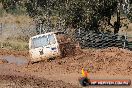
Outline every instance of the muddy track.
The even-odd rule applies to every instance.
[[[121,49],[115,48],[109,48],[107,49],[103,49],[97,50],[91,51],[93,50],[87,50],[87,52],[85,52],[79,55],[71,57],[68,57],[51,61],[52,62],[43,62],[32,64],[28,66],[24,67],[21,68],[26,71],[29,71],[34,72],[32,71],[40,72],[44,72],[46,71],[52,73],[50,74],[58,73],[58,68],[60,73],[61,70],[61,73],[65,74],[74,73],[80,73],[81,68],[84,67],[89,69],[91,73],[97,73],[101,71],[105,71],[109,74],[115,74],[128,75],[132,74],[132,65],[131,67],[132,61],[132,52],[128,50]]]
[[[74,86],[70,84],[66,83],[64,83],[64,82],[59,80],[57,81],[50,81],[46,79],[42,78],[44,79],[40,78],[37,78],[29,76],[25,77],[27,76],[22,77],[20,76],[6,75],[0,75],[1,80],[0,83],[0,88],[8,88],[6,87],[11,88],[55,88],[53,87],[58,88],[77,88],[77,86]]]
[[[12,50],[0,49],[0,55],[8,55],[21,56],[29,57],[29,52],[27,51],[18,51]]]
[[[89,69],[90,77],[98,75],[97,78],[101,78],[101,79],[109,77],[111,78],[115,78],[116,76],[119,78],[124,78],[124,76],[128,76],[125,78],[129,78],[132,79],[132,51],[127,50],[123,49],[115,48],[108,48],[106,49],[101,49],[95,50],[87,49],[89,50],[84,50],[79,54],[74,56],[70,56],[65,58],[52,60],[52,61],[45,62],[41,62],[27,65],[22,65],[20,66],[12,64],[11,65],[6,63],[0,65],[0,73],[2,80],[0,80],[0,82],[8,82],[9,84],[13,82],[17,85],[18,84],[19,84],[17,88],[22,87],[32,88],[36,86],[39,88],[56,88],[56,86],[59,88],[63,88],[61,87],[68,88],[76,88],[79,86],[78,83],[78,78],[81,77],[81,71],[82,67],[88,68]],[[9,52],[7,51],[4,52],[6,53],[2,55],[7,55],[6,52]],[[13,76],[8,75],[10,74],[11,72]],[[14,88],[12,86],[8,88]],[[106,88],[104,87],[98,87],[101,88]],[[4,75],[2,75],[6,73],[8,74]],[[18,74],[23,74],[22,76]],[[24,74],[27,74],[25,77]],[[75,85],[77,86],[72,86]],[[132,87],[128,87],[131,88],[132,88]]]

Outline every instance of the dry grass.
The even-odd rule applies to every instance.
[[[28,29],[28,26],[33,25],[33,19],[28,16],[25,16],[25,15],[19,15],[19,16],[15,16],[10,14],[5,14],[3,17],[0,17],[0,23],[2,23],[4,25],[5,24],[6,25],[6,24],[11,24],[9,25],[8,29],[6,29],[6,26],[5,29],[4,29],[4,27],[3,27],[3,30],[8,30],[9,31],[10,30],[11,32],[8,33],[11,34],[13,33],[14,35],[13,36],[9,37],[9,39],[5,39],[5,40],[3,40],[3,37],[5,37],[4,34],[6,34],[6,33],[8,34],[7,31],[3,32],[3,37],[2,36],[0,37],[0,42],[2,44],[3,48],[5,48],[5,49],[12,49],[12,50],[28,50],[28,44],[27,41],[26,42],[19,38],[19,36],[22,36],[23,35],[23,36],[26,36],[26,33],[24,32],[24,33],[22,33],[22,35],[20,35],[18,34],[19,33],[19,30],[17,31],[17,29],[24,29],[25,30],[25,29]],[[16,33],[14,33],[14,31],[12,31],[10,25],[13,25],[14,24],[16,25],[16,31],[15,31]],[[18,34],[19,35],[18,38],[16,37],[15,36]],[[24,24],[26,24],[25,26]],[[22,37],[24,39],[24,37]],[[21,31],[21,30],[20,30]],[[18,32],[18,33],[17,32]],[[8,38],[8,37],[7,37]]]
[[[132,33],[132,24],[131,22],[128,26],[128,27],[127,31],[131,31]]]
[[[5,16],[0,18],[0,23],[2,23],[6,24],[7,23],[17,24],[21,25],[19,24],[27,24],[27,25],[32,23],[33,21],[33,19],[28,16],[22,15],[18,16],[14,16],[10,14],[6,14]]]
[[[0,42],[1,44],[1,48],[15,50],[19,50],[17,51],[22,50],[28,50],[28,43],[24,42],[13,41],[9,40],[11,41],[4,41]]]

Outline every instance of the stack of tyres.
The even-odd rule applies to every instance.
[[[123,48],[123,42],[121,38],[118,38],[121,36],[117,35],[104,33],[103,35],[103,33],[99,34],[95,33],[87,33],[84,37],[84,34],[82,38],[81,36],[79,40],[80,40],[80,45],[84,48],[91,48],[89,47],[94,48],[103,48],[112,47],[116,47]]]

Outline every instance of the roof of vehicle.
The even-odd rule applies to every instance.
[[[30,38],[35,38],[45,36],[43,35],[55,34],[63,33],[65,32],[57,31],[55,32],[50,32],[42,34],[39,34],[32,37]]]

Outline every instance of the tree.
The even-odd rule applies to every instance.
[[[26,8],[26,10],[29,15],[30,16],[34,18],[40,17],[46,19],[50,19],[48,18],[55,16],[62,20],[60,21],[65,21],[65,27],[71,27],[75,28],[75,29],[79,27],[83,27],[86,31],[91,30],[93,30],[97,32],[99,31],[99,22],[105,20],[109,23],[107,24],[112,26],[110,22],[111,18],[112,15],[116,12],[117,6],[117,1],[119,0],[1,0],[2,3],[4,8],[7,12],[9,12],[13,10],[13,12],[16,8],[17,10],[17,6],[22,5],[18,3],[21,2],[25,3],[24,5]],[[129,14],[129,18],[132,18],[131,15],[132,14]],[[131,2],[131,0],[130,0],[130,4]]]

